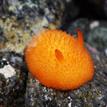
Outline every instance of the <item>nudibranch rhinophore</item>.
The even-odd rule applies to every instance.
[[[25,50],[25,60],[27,64],[29,70],[35,78],[37,78],[40,82],[42,84],[48,87],[57,89],[62,90],[70,90],[78,88],[92,79],[94,75],[94,64],[91,56],[87,49],[86,49],[84,45],[83,36],[82,32],[78,30],[77,33],[77,38],[74,38],[74,36],[70,35],[63,31],[59,30],[45,30],[36,36],[35,35],[27,46]]]

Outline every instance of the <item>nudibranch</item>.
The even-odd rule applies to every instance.
[[[29,70],[34,77],[40,81],[40,83],[48,87],[61,90],[71,90],[76,89],[78,88],[92,79],[94,75],[94,64],[91,56],[87,49],[86,49],[84,45],[83,36],[82,32],[78,30],[77,33],[77,37],[75,37],[72,35],[66,33],[66,32],[59,30],[45,30],[36,36],[35,35],[27,46],[25,50],[25,60]]]

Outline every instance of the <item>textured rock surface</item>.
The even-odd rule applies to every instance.
[[[14,51],[19,53],[23,53],[23,51],[26,45],[31,38],[31,36],[39,32],[40,31],[45,28],[57,28],[61,26],[62,18],[65,8],[65,4],[67,4],[67,1],[61,1],[55,0],[53,3],[52,0],[48,1],[49,0],[27,0],[29,1],[21,0],[23,1],[15,0],[16,1],[10,0],[5,0],[3,1],[1,0],[0,6],[1,4],[0,11],[1,11],[0,14],[1,15],[0,22],[0,41],[3,41],[1,42],[0,43],[0,47],[2,50],[3,51]]]
[[[89,27],[90,21],[86,18],[81,18],[74,21],[75,22],[70,23],[69,27],[66,29],[67,32],[71,34],[75,34],[75,36],[77,31],[75,30],[80,29],[84,34],[85,37],[90,28]],[[85,39],[87,38],[86,36]]]
[[[0,107],[15,107],[22,106],[24,107],[24,96],[26,84],[27,74],[27,70],[23,61],[23,59],[21,55],[17,54],[16,54],[13,52],[6,52],[4,53],[0,52]]]
[[[107,78],[106,80],[107,72],[107,67],[106,62],[107,64],[107,60],[106,56],[103,56],[93,48],[92,48],[88,45],[89,50],[92,52],[93,57],[95,64],[95,75],[93,80],[79,89],[72,91],[67,91],[65,92],[52,89],[47,88],[43,86],[29,74],[29,77],[27,85],[26,94],[26,107],[100,107],[107,106]]]
[[[103,52],[106,48],[107,50],[107,35],[106,37],[107,33],[107,22],[93,21],[92,23],[91,21],[90,28],[91,26],[89,33],[87,34],[88,38],[87,42],[89,43],[94,47],[101,51],[102,50]]]
[[[38,0],[0,0],[0,107],[25,107],[23,106],[30,107],[107,107],[107,35],[106,37],[107,31],[107,21],[99,21],[107,18],[107,0],[89,0],[85,1],[79,0],[53,0]],[[65,92],[47,88],[43,86],[29,74],[27,76],[27,70],[26,65],[23,58],[24,49],[26,45],[31,38],[31,36],[39,32],[45,28],[51,28],[49,29],[58,28],[62,28],[68,32],[75,34],[75,29],[79,28],[83,31],[85,35],[85,39],[87,46],[91,53],[95,62],[95,76],[93,80],[79,89],[72,91],[67,91]],[[25,85],[27,80],[27,86]],[[96,47],[98,50],[97,52]]]
[[[76,34],[76,29],[79,29],[77,28],[81,29],[82,32],[83,30],[84,36],[85,41],[91,45],[93,47],[97,49],[102,52],[106,51],[107,47],[107,35],[106,37],[107,33],[107,22],[105,21],[93,20],[89,20],[86,18],[82,18],[78,19],[72,23],[70,25],[66,30],[68,31],[66,32],[73,34],[71,33]]]

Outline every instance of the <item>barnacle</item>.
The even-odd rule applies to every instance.
[[[62,90],[66,90],[79,88],[79,87],[92,79],[94,74],[94,66],[93,61],[88,51],[84,46],[83,37],[82,32],[78,31],[77,36],[77,38],[75,38],[71,35],[70,35],[63,31],[59,30],[46,30],[36,36],[33,37],[31,41],[27,46],[25,50],[25,59],[29,70],[35,78],[36,78],[44,85],[48,87],[49,87]]]

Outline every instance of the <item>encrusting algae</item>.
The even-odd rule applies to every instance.
[[[28,45],[25,50],[25,59],[29,70],[32,74],[35,77],[44,85],[48,87],[63,90],[70,90],[78,88],[87,82],[91,80],[92,80],[94,73],[94,66],[93,61],[88,51],[84,46],[83,37],[83,33],[78,30],[77,36],[79,37],[75,38],[71,35],[68,34],[63,31],[59,30],[46,30],[36,36],[33,37],[32,40]]]

